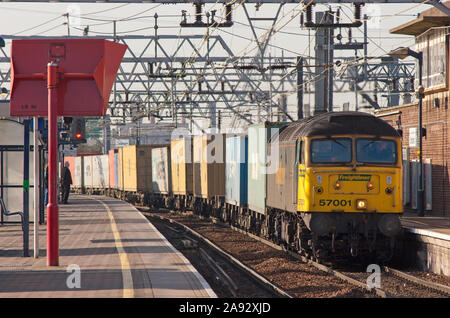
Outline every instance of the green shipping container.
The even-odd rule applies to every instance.
[[[268,156],[268,149],[267,145],[268,141],[273,135],[278,133],[280,128],[281,128],[286,124],[278,123],[264,122],[266,123],[249,126],[248,131],[248,208],[253,211],[264,214],[266,213],[267,173],[276,173],[275,169],[278,167],[277,163],[272,161],[271,159],[277,160],[279,158],[276,154]]]

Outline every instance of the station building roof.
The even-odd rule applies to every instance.
[[[418,36],[429,29],[435,27],[450,26],[450,16],[448,16],[444,13],[436,8],[431,8],[424,11],[415,19],[404,24],[394,28],[390,30],[390,33],[395,34],[401,34]],[[446,1],[448,2],[443,3],[446,7],[450,8],[450,1]]]

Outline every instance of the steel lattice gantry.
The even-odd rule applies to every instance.
[[[279,96],[296,94],[299,89],[306,94],[314,94],[314,82],[318,79],[314,71],[314,58],[303,57],[303,85],[297,86],[298,62],[296,57],[237,57],[220,36],[211,36],[204,50],[198,50],[198,41],[202,41],[202,36],[191,35],[187,36],[162,35],[158,36],[129,36],[106,37],[128,45],[128,49],[117,76],[115,88],[110,100],[109,116],[117,123],[125,123],[131,120],[146,117],[154,117],[168,121],[178,120],[177,116],[195,118],[211,118],[213,123],[216,118],[216,112],[221,110],[223,115],[229,113],[247,122],[253,121],[244,115],[249,109],[258,111],[257,120],[269,120],[280,112],[290,120],[296,120],[296,116],[291,116],[281,107]],[[357,90],[375,93],[406,92],[412,89],[404,85],[414,76],[414,63],[382,62],[374,61],[367,63],[353,65],[350,59],[345,66],[335,70],[334,91],[340,93],[353,91],[353,82],[360,86]],[[0,71],[0,87],[9,87],[10,78],[8,48],[3,48],[0,63],[8,65]],[[375,89],[367,87],[370,82],[377,82],[379,86]],[[4,35],[5,39],[24,38]],[[395,81],[399,82],[395,90],[391,87]],[[3,102],[7,102],[10,96],[5,96]]]
[[[206,0],[196,1],[174,0],[103,0],[99,2],[112,4],[123,3],[152,3],[175,4],[198,3],[220,3],[227,4],[231,2],[235,4],[239,4],[244,2],[250,4],[252,3],[257,4],[280,4],[299,3],[299,0],[238,0],[234,2],[227,0]],[[408,4],[412,3],[432,5],[446,14],[450,16],[450,9],[445,6],[440,0],[429,0],[427,1],[419,0],[360,0],[356,1],[352,0],[302,0],[306,4],[312,3],[317,4],[329,4],[333,3],[342,4],[350,4],[354,3],[367,4],[384,4],[389,3]],[[64,3],[98,3],[98,0],[0,0],[0,2],[25,3],[47,2]]]
[[[210,36],[204,50],[199,50],[199,44],[204,37],[200,35],[179,36],[173,35],[145,36],[127,36],[102,36],[101,38],[114,39],[129,46],[118,73],[114,90],[110,100],[109,114],[111,118],[121,119],[122,123],[133,119],[151,116],[161,118],[175,119],[178,112],[188,113],[194,117],[200,116],[206,118],[214,116],[216,111],[222,109],[243,118],[239,107],[252,104],[258,104],[265,108],[268,115],[271,111],[268,105],[278,107],[276,101],[277,96],[295,90],[295,72],[289,72],[289,68],[295,68],[296,59],[292,57],[237,57],[220,36]],[[0,71],[0,86],[9,88],[10,71]],[[0,63],[9,65],[1,69],[9,69],[10,58],[7,53],[9,48],[3,48]],[[23,38],[25,37],[4,36],[4,40]],[[9,96],[5,96],[4,102],[7,102]],[[36,39],[45,37],[26,37]],[[174,50],[173,43],[177,43]]]

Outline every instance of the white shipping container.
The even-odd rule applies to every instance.
[[[158,148],[152,148],[152,171],[153,191],[156,193],[162,193],[166,194],[171,192],[171,188],[170,163],[169,153],[168,147],[162,147]]]
[[[82,156],[78,156],[80,157],[75,157],[75,168],[73,182],[73,187],[76,188],[81,188],[84,186],[83,179],[84,181],[83,168],[83,161],[84,161]]]
[[[92,173],[93,165],[93,156],[84,156],[84,185],[85,189],[89,189],[93,188],[93,171]]]
[[[92,159],[92,184],[93,188],[102,189],[109,187],[109,164],[108,166],[109,159],[108,155],[99,155],[97,156],[93,156]]]

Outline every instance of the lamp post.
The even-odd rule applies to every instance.
[[[410,56],[418,60],[418,68],[419,86],[416,91],[416,95],[419,100],[418,107],[418,129],[419,149],[417,153],[419,158],[419,170],[418,174],[419,178],[419,184],[417,194],[417,204],[418,216],[424,216],[424,206],[423,202],[424,194],[423,172],[422,149],[422,101],[424,97],[424,88],[422,84],[422,75],[423,57],[423,53],[414,51],[406,47],[400,47],[388,53],[389,56],[398,58],[403,59]]]

